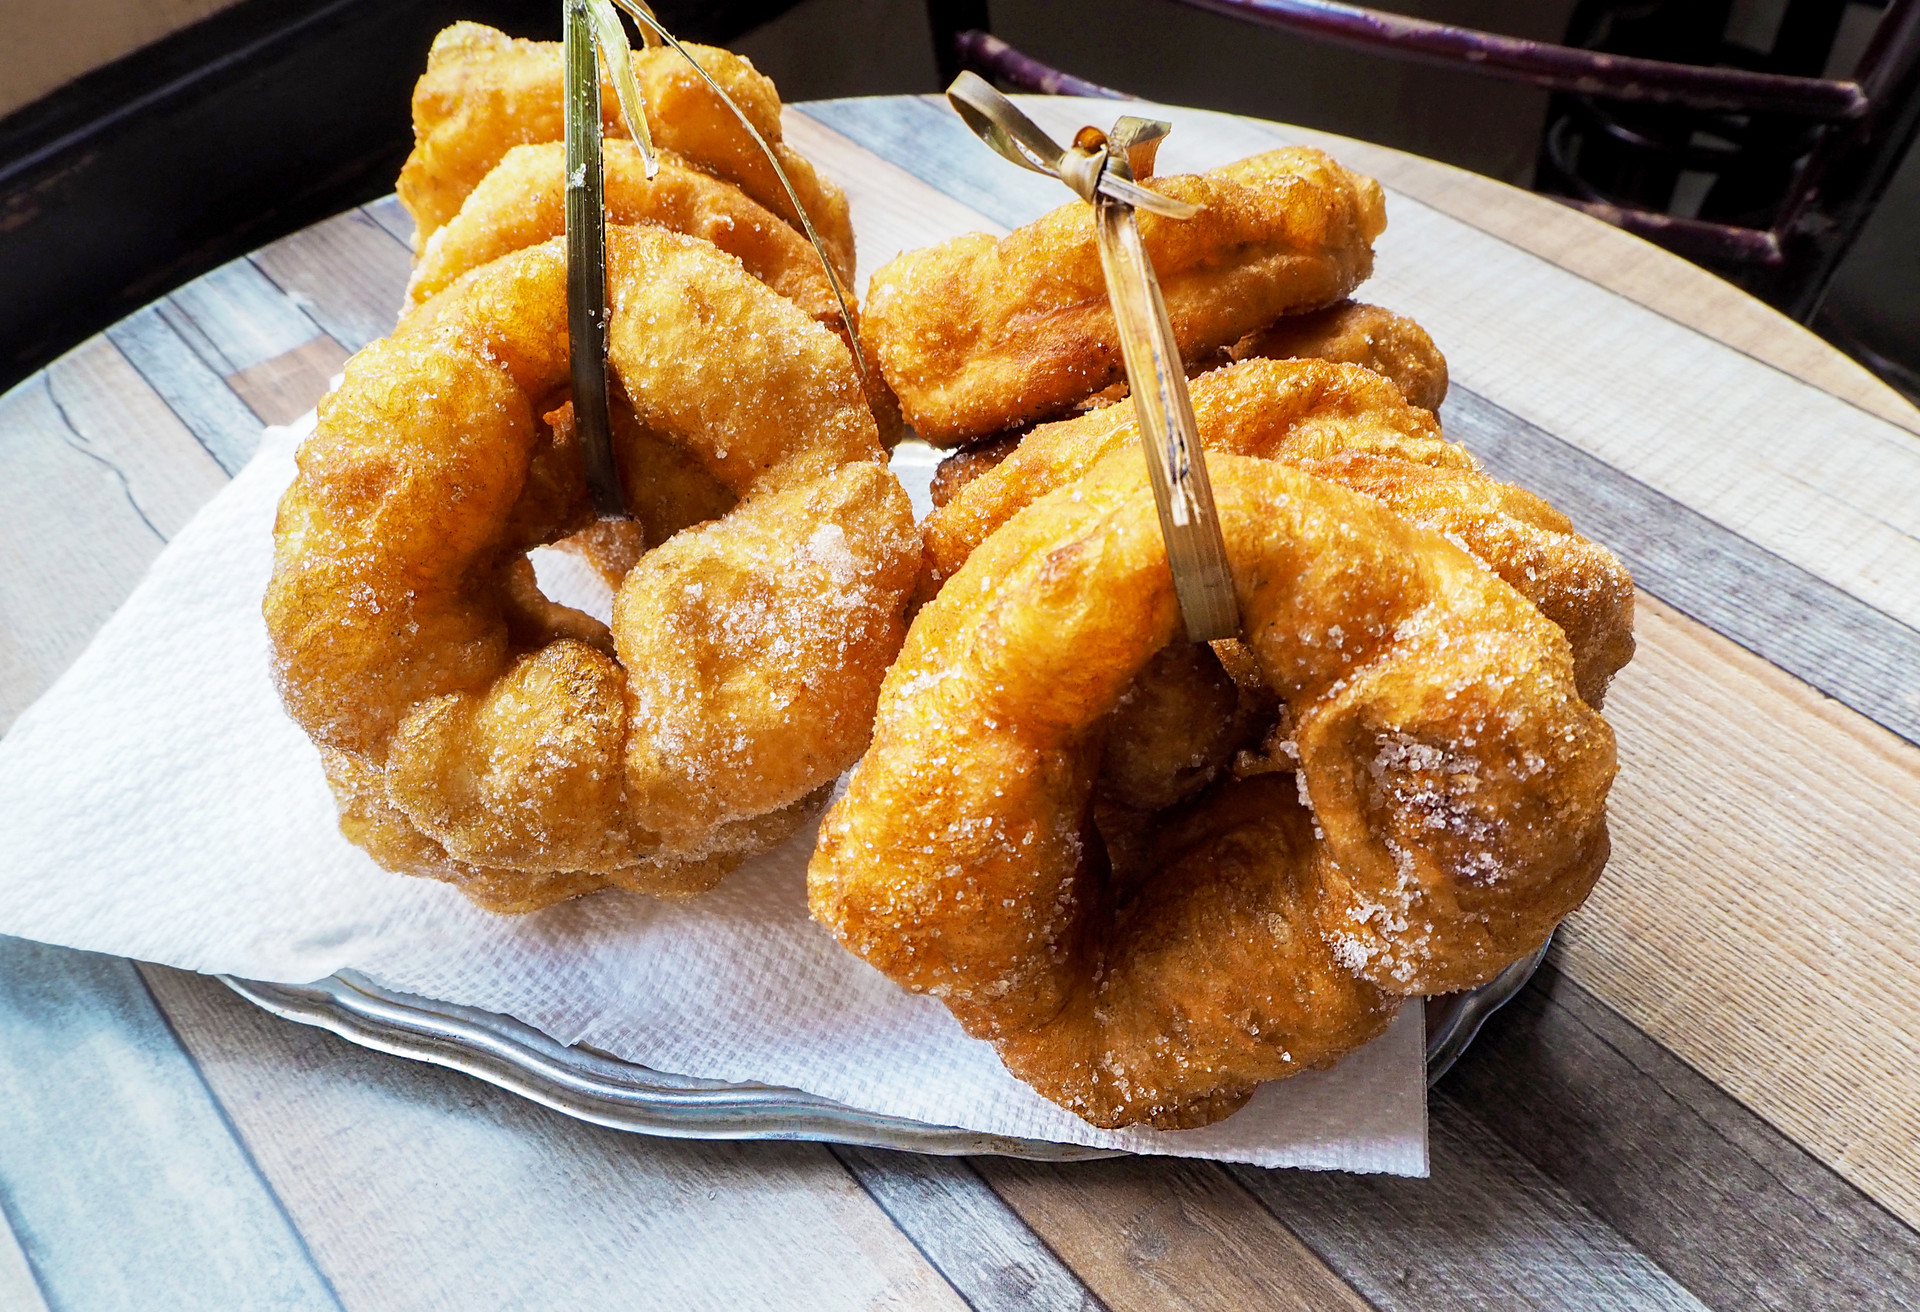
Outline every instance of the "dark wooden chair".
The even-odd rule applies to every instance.
[[[409,99],[434,33],[459,18],[488,22],[519,35],[559,38],[559,0],[245,0],[72,83],[0,120],[0,392],[88,336],[169,290],[280,235],[389,191],[411,144]],[[662,18],[688,39],[726,42],[793,6],[795,0],[655,0]]]
[[[1390,57],[1437,64],[1550,89],[1584,101],[1679,105],[1774,123],[1787,118],[1807,125],[1804,150],[1787,162],[1784,192],[1765,224],[1753,225],[1679,216],[1609,200],[1597,191],[1558,199],[1725,273],[1802,322],[1811,320],[1838,265],[1877,203],[1920,126],[1920,0],[1891,0],[1851,78],[1832,79],[1733,67],[1698,66],[1519,39],[1326,0],[1174,0],[1194,8]],[[966,67],[1016,90],[1117,97],[1124,95],[1041,63],[990,34],[984,0],[928,0],[944,76]]]

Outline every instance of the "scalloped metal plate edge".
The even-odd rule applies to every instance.
[[[285,985],[218,976],[243,998],[284,1019],[321,1028],[368,1049],[457,1070],[584,1122],[661,1137],[724,1140],[803,1140],[850,1144],[935,1155],[997,1155],[1046,1161],[1080,1161],[1124,1155],[1115,1150],[994,1135],[862,1111],[807,1092],[758,1084],[738,1084],[661,1072],[582,1047],[569,1047],[513,1017],[387,990],[356,972],[344,971],[310,985]],[[1469,1046],[1487,1019],[1523,987],[1547,952],[1547,943],[1485,985],[1463,994],[1427,1000],[1427,1085],[1436,1082]]]

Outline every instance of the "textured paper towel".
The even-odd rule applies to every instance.
[[[813,831],[738,870],[712,895],[680,907],[620,893],[584,898],[520,919],[488,916],[446,885],[388,874],[340,836],[314,748],[284,714],[271,685],[260,604],[269,572],[273,508],[293,474],[292,450],[305,425],[267,432],[257,457],[176,538],[75,664],[0,743],[0,933],[258,980],[303,984],[349,967],[399,990],[513,1015],[568,1043],[580,1042],[663,1071],[797,1087],[862,1109],[1004,1135],[1258,1163],[1425,1175],[1424,1037],[1419,1006],[1407,1007],[1387,1035],[1334,1068],[1265,1086],[1245,1109],[1218,1125],[1185,1132],[1099,1131],[1035,1095],[1004,1072],[990,1046],[966,1037],[937,1001],[907,994],[846,952],[806,916],[804,877]],[[542,561],[542,583],[555,592],[589,587],[558,558]],[[924,506],[925,468],[906,480]]]

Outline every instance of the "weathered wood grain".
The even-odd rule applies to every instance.
[[[318,335],[321,329],[250,261],[242,258],[214,270],[188,284],[157,303],[161,315],[214,371],[223,376],[235,374],[295,349]]]
[[[1705,1304],[1716,1309],[1826,1309],[1843,1312],[1904,1308],[1920,1303],[1920,1236],[1550,965],[1493,1020],[1440,1086],[1440,1092],[1682,1283]]]
[[[3,1215],[0,1211],[0,1307],[15,1312],[49,1312],[28,1262]]]
[[[0,937],[0,1105],[6,1106],[6,1129],[0,1136],[0,1205],[49,1305],[56,1308],[336,1308],[335,1298],[150,999],[132,965],[121,960]]]
[[[1464,388],[1453,388],[1441,412],[1447,435],[1472,450],[1498,476],[1536,491],[1573,519],[1580,531],[1620,553],[1641,588],[1917,745],[1920,737],[1920,632],[1827,583]]]
[[[1005,231],[999,224],[985,223],[979,212],[921,184],[904,170],[881,159],[830,126],[825,118],[814,116],[820,104],[787,108],[782,121],[787,140],[846,192],[857,225],[858,289],[863,292],[867,278],[902,252],[973,231]]]
[[[361,207],[361,211],[396,239],[410,252],[415,234],[415,228],[411,217],[392,193]]]
[[[226,382],[263,422],[278,425],[290,423],[314,407],[327,388],[330,378],[338,372],[350,353],[329,335],[320,335],[291,350],[228,376]]]
[[[0,399],[0,511],[8,530],[7,570],[0,571],[0,732],[53,681],[131,590],[164,543],[227,481],[225,473],[111,343],[95,337]]]
[[[1562,925],[1555,957],[1578,982],[1911,1224],[1920,1221],[1920,1001],[1912,984],[1920,975],[1920,751],[1731,643],[1643,595],[1638,618],[1639,653],[1615,683],[1606,710],[1619,738],[1621,767],[1610,802],[1615,847],[1608,871],[1586,905]]]
[[[132,498],[132,485],[116,466],[88,448],[88,440],[63,417],[47,375],[43,372],[0,397],[0,524],[6,525],[6,567],[0,570],[0,732],[4,730],[65,669],[109,614],[124,600],[163,544],[163,533]],[[170,497],[155,495],[156,508],[171,512]]]
[[[1488,1132],[1456,1103],[1442,1095],[1431,1102],[1432,1177],[1424,1181],[1231,1167],[1230,1173],[1381,1312],[1498,1312],[1505,1309],[1591,1309],[1595,1312],[1696,1312],[1703,1305],[1629,1242]]]
[[[972,1163],[983,1178],[1113,1312],[1194,1312],[1252,1308],[1310,1312],[1333,1308],[1361,1312],[1369,1305],[1265,1209],[1214,1164],[1171,1159],[1125,1158],[1083,1163],[1040,1163],[1007,1158],[980,1158]]]
[[[350,353],[390,333],[400,309],[411,264],[409,247],[363,210],[352,210],[271,243],[251,257],[254,264],[311,319]]]
[[[105,336],[123,352],[136,369],[229,475],[238,472],[257,447],[263,425],[226,383],[163,318],[158,306],[149,306],[108,329]]]
[[[60,435],[78,451],[111,469],[124,485],[127,499],[161,538],[171,538],[228,480],[227,475],[112,343],[95,336],[45,370],[48,394],[66,430]]]
[[[1018,226],[1074,199],[1062,183],[1018,168],[999,157],[973,137],[943,100],[930,97],[890,97],[809,102],[798,113],[822,123],[884,163],[1006,229]],[[856,209],[856,225],[866,221]]]
[[[832,1152],[873,1199],[949,1281],[975,1312],[1010,1312],[1030,1308],[1098,1310],[1102,1306],[1077,1277],[962,1160],[834,1144]]]
[[[270,1017],[208,978],[155,967],[141,968],[187,1048],[348,1309],[543,1307],[686,1309],[964,1308],[964,1304],[822,1146],[796,1143],[704,1143],[653,1139],[585,1125],[459,1074],[358,1049],[326,1033]]]

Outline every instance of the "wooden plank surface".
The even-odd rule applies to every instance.
[[[1011,1312],[1032,1307],[1058,1308],[1068,1312],[1094,1312],[1102,1306],[1068,1265],[1047,1247],[963,1160],[836,1145],[832,1151],[886,1214],[942,1272],[975,1312]]]
[[[365,1051],[327,1034],[261,1013],[210,978],[148,966],[143,971],[182,1040],[348,1309],[522,1307],[737,1309],[743,1307],[960,1309],[966,1305],[825,1148],[814,1144],[661,1141],[582,1124],[459,1074]]]
[[[411,263],[408,241],[377,221],[369,209],[357,209],[327,220],[268,245],[251,257],[251,262],[348,353],[389,333],[401,307]],[[382,207],[397,214],[410,233],[410,220],[395,204]]]
[[[1382,1312],[1466,1312],[1491,1307],[1697,1312],[1703,1305],[1631,1244],[1472,1119],[1441,1098],[1433,1104],[1431,1124],[1432,1179],[1418,1182],[1380,1177],[1332,1177],[1232,1169],[1236,1177]]]
[[[1368,1304],[1248,1192],[1213,1163],[1127,1158],[1067,1165],[991,1157],[973,1163],[980,1175],[1113,1312],[1198,1312],[1202,1309],[1257,1308],[1304,1312],[1321,1309],[1364,1310]]]
[[[1705,517],[1465,389],[1454,388],[1441,411],[1447,436],[1468,446],[1494,474],[1544,495],[1589,535],[1608,544],[1630,567],[1639,586],[1706,626],[1915,744],[1920,742],[1920,632]]]
[[[104,336],[124,353],[139,373],[230,476],[238,471],[254,453],[264,424],[224,380],[215,367],[206,362],[153,305],[109,328]]]
[[[0,1134],[0,1173],[5,1217],[47,1303],[54,1308],[231,1308],[326,1309],[338,1304],[247,1152],[229,1131],[224,1110],[201,1085],[129,962],[0,937],[0,1104],[6,1108],[6,1130]]]
[[[1711,1307],[1764,1309],[1890,1309],[1907,1306],[1920,1283],[1920,1235],[1827,1170],[1814,1157],[1550,965],[1493,1024],[1439,1087],[1448,1116],[1469,1115]]]
[[[1594,900],[1564,927],[1552,969],[1486,1032],[1433,1101],[1435,1181],[1399,1182],[1144,1161],[1049,1166],[1003,1161],[931,1162],[799,1145],[685,1146],[581,1127],[461,1077],[372,1055],[258,1013],[208,980],[150,968],[145,977],[182,1042],[159,1087],[200,1089],[233,1127],[231,1141],[347,1307],[529,1305],[564,1287],[578,1306],[1635,1307],[1899,1307],[1920,1302],[1916,991],[1920,914],[1913,887],[1920,753],[1902,739],[1904,629],[1824,574],[1774,597],[1782,556],[1733,561],[1744,596],[1689,571],[1705,540],[1730,559],[1752,544],[1669,490],[1640,503],[1590,448],[1557,449],[1494,398],[1463,396],[1446,413],[1450,431],[1620,541],[1649,585],[1688,611],[1643,596],[1640,652],[1608,704],[1624,747],[1613,865]],[[262,423],[311,406],[338,360],[389,324],[405,280],[410,224],[390,199],[295,235],[121,325],[0,403],[0,500],[38,556],[0,574],[0,727],[65,665],[171,532],[250,454]],[[1901,425],[1913,411],[1809,335],[1696,270],[1523,193],[1367,146],[1343,156],[1438,211],[1466,219]],[[862,279],[897,251],[1050,207],[1063,193],[988,156],[942,165],[927,101],[789,111],[788,137],[850,191],[859,227]],[[1750,601],[1799,607],[1752,624]],[[0,1211],[11,1224],[10,1167],[0,1163]],[[84,524],[89,550],[61,552]]]

